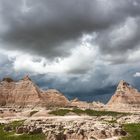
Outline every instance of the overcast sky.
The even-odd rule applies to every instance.
[[[77,97],[83,100],[91,101],[94,100],[98,100],[106,102],[112,95],[119,81],[123,79],[135,86],[136,88],[140,88],[140,0],[0,0],[0,78],[8,76],[19,79],[28,73],[35,82],[43,89],[51,88],[55,88],[63,92],[70,99]]]

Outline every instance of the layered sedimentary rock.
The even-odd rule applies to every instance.
[[[84,102],[86,101],[81,101],[77,98],[76,97],[73,101],[72,99],[70,104],[72,107],[85,108],[92,108],[92,104],[90,103]]]
[[[55,89],[49,89],[47,90],[42,92],[42,94],[41,94],[43,98],[43,102],[45,106],[46,104],[48,107],[50,106],[54,107],[52,106],[59,106],[64,107],[69,106],[69,102],[67,98],[61,93],[57,90]],[[47,105],[46,103],[47,101]]]
[[[110,100],[107,104],[107,107],[114,110],[120,110],[118,111],[125,110],[136,110],[140,108],[140,94],[137,89],[133,88],[133,87],[123,80],[121,80],[114,95],[112,96]]]
[[[95,140],[108,139],[113,140],[113,137],[118,137],[127,135],[126,134],[126,132],[122,130],[121,126],[118,124],[105,123],[103,120],[99,120],[99,121],[93,118],[76,118],[74,119],[70,117],[65,118],[50,119],[44,120],[28,120],[24,122],[24,125],[17,128],[17,132],[22,129],[23,130],[28,130],[26,131],[30,133],[30,129],[28,128],[33,128],[31,129],[35,130],[38,128],[42,128],[42,132],[46,135],[46,139],[49,140]],[[25,131],[21,131],[21,135],[23,133],[27,133]]]
[[[100,102],[95,102],[95,101],[91,103],[89,103],[85,101],[81,101],[77,98],[73,99],[75,100],[71,100],[70,105],[70,106],[75,107],[86,109],[100,109],[104,107],[104,104]]]
[[[93,101],[92,104],[93,108],[96,108],[94,109],[98,108],[97,109],[102,108],[106,107],[104,106],[106,105],[101,102],[97,101],[98,102]]]
[[[56,106],[54,105],[61,106],[67,106],[69,102],[67,98],[60,93],[59,91],[55,90],[48,90],[46,91],[40,90],[38,86],[34,84],[28,76],[25,76],[23,79],[17,82],[15,82],[9,78],[4,78],[2,82],[0,82],[0,105],[3,106],[19,106],[23,107],[32,106],[32,107],[39,106]]]

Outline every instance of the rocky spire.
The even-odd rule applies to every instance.
[[[121,93],[124,94],[122,93],[127,94],[131,94],[138,93],[137,89],[133,88],[130,84],[123,80],[122,79],[119,83],[117,88],[115,94],[119,93],[119,94]]]
[[[140,94],[137,89],[136,89],[129,84],[123,80],[121,80],[118,85],[114,95],[111,98],[107,104],[107,106],[110,106],[108,107],[114,109],[112,110],[117,110],[118,108],[118,111],[123,109],[125,110],[129,108],[138,107],[140,107]]]
[[[24,81],[31,81],[30,77],[28,76],[30,75],[25,75],[23,78]]]
[[[117,90],[115,91],[120,92],[124,92],[131,87],[130,86],[127,82],[126,82],[123,80],[121,80],[118,85],[117,88]]]

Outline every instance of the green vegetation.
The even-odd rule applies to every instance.
[[[85,110],[86,114],[90,116],[114,116],[123,115],[127,115],[127,113],[116,112],[110,111],[97,111],[89,109]]]
[[[24,121],[15,121],[9,124],[9,126],[13,128],[13,130],[9,132],[4,131],[3,128],[6,126],[4,125],[0,125],[0,140],[45,140],[45,136],[43,134],[39,134],[29,135],[30,134],[17,135],[15,134],[15,130],[17,126],[21,126],[22,125]]]
[[[18,127],[22,125],[23,125],[24,121],[25,120],[20,120],[22,121],[14,121],[9,124],[9,127],[10,125],[13,129],[17,129],[15,128]]]
[[[128,115],[128,113],[124,113],[109,111],[97,111],[89,109],[84,110],[78,109],[71,109],[73,110],[67,109],[59,109],[49,112],[49,114],[57,115],[58,116],[62,116],[66,115],[70,112],[72,112],[78,115],[87,114],[85,115],[94,116],[106,116],[104,115],[111,116],[116,116],[121,115],[119,116]]]
[[[49,114],[52,114],[58,116],[64,116],[71,111],[67,109],[59,109],[54,111],[49,112]]]
[[[87,113],[83,110],[75,108],[75,109],[72,110],[72,112],[78,115],[85,114]]]
[[[39,111],[34,111],[36,110],[30,112],[30,117],[34,115],[34,114],[38,112]]]
[[[123,127],[124,129],[129,135],[126,137],[121,138],[121,140],[140,140],[140,124],[125,124]]]

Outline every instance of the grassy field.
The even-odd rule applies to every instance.
[[[78,115],[82,115],[85,114],[91,116],[106,116],[104,115],[111,116],[126,115],[128,115],[128,113],[124,113],[109,111],[97,111],[89,109],[84,110],[78,109],[71,109],[73,110],[67,109],[59,109],[55,110],[48,113],[51,114],[59,116],[64,116],[71,112],[72,112]]]
[[[129,133],[129,135],[128,136],[121,139],[122,140],[140,140],[140,124],[126,124],[123,126],[125,131]]]
[[[19,135],[15,135],[15,129],[18,125],[19,126],[23,124],[23,121],[14,121],[16,122],[12,122],[12,123],[8,125],[11,126],[13,129],[14,130],[10,132],[6,132],[3,130],[4,126],[5,125],[0,125],[0,140],[45,140],[45,136],[42,134],[29,135],[27,134]]]

